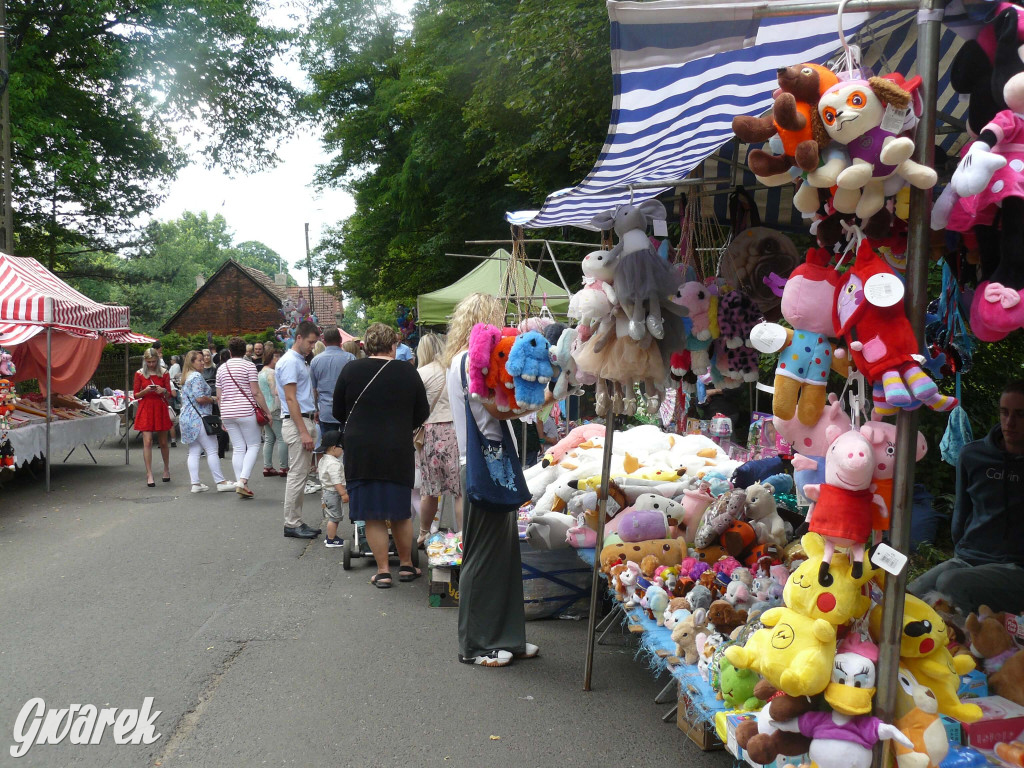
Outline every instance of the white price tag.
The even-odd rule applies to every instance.
[[[444,583],[451,583],[451,569],[444,567],[436,567],[431,569],[431,580],[435,582]]]
[[[883,570],[893,575],[898,575],[904,568],[908,560],[907,556],[903,554],[884,543],[879,545],[871,556],[871,561],[874,566]]]
[[[898,277],[889,273],[882,273],[871,276],[866,282],[864,287],[865,297],[870,304],[879,307],[890,307],[901,301],[904,295],[904,286]]]
[[[885,131],[892,134],[897,134],[902,133],[909,109],[899,109],[890,104],[886,108],[880,126]]]
[[[663,238],[668,236],[667,221],[660,219],[653,219],[653,233],[655,237]]]
[[[752,328],[750,336],[752,346],[761,353],[767,354],[779,351],[787,342],[787,333],[785,328],[779,324],[763,321]]]

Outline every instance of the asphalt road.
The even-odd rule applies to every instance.
[[[282,537],[283,479],[255,478],[253,502],[225,494],[190,495],[183,448],[172,449],[172,483],[146,488],[139,449],[125,468],[122,451],[109,447],[94,451],[101,466],[93,466],[81,451],[53,471],[54,492],[45,494],[42,481],[15,479],[0,491],[0,766],[311,766],[677,766],[723,768],[732,762],[724,753],[701,753],[674,725],[659,720],[668,708],[653,701],[660,688],[629,645],[598,646],[593,693],[582,692],[586,622],[548,620],[529,623],[527,636],[542,647],[540,658],[495,671],[456,663],[456,609],[428,608],[426,579],[378,591],[367,582],[373,568],[364,560],[344,572],[341,551]],[[29,698],[42,697],[49,708],[83,705],[137,708],[151,695],[160,739],[150,745],[116,745],[109,731],[98,745],[36,745],[20,759],[11,758],[16,717]],[[319,518],[319,497],[306,495],[307,522]]]

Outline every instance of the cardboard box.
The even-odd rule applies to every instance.
[[[963,743],[963,734],[960,722],[946,715],[939,715],[940,719],[946,731],[947,740],[950,744],[954,744],[958,745]]]
[[[992,750],[997,742],[1010,742],[1024,737],[1024,707],[1002,697],[995,696],[972,699],[971,703],[976,704],[982,708],[983,716],[979,721],[972,723],[961,723],[966,745],[983,750]]]
[[[1020,643],[1024,643],[1024,615],[1014,615],[1007,613],[1005,616],[1004,621],[1007,631]]]
[[[677,721],[678,728],[695,744],[703,751],[711,751],[722,750],[724,747],[723,743],[716,733],[713,719],[693,716],[693,707],[690,698],[681,686],[678,700]]]
[[[431,567],[430,572],[430,579],[428,587],[428,606],[433,607],[459,607],[459,577],[460,569],[456,567]]]
[[[959,699],[987,697],[989,693],[987,681],[987,676],[980,670],[976,669],[961,677],[961,683],[957,693]]]

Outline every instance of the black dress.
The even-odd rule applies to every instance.
[[[429,417],[429,404],[422,381],[414,368],[406,363],[372,358],[351,361],[341,370],[334,392],[333,415],[344,435],[344,463],[351,519],[355,521],[376,520],[401,520],[411,518],[411,491],[415,482],[415,453],[412,433]]]

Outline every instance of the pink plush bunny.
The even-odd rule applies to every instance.
[[[711,311],[713,304],[717,305],[715,293],[714,289],[698,281],[692,281],[682,285],[671,302],[687,308],[689,317],[692,323],[691,335],[700,340],[709,340],[713,337]],[[714,321],[717,326],[717,306]]]
[[[501,330],[492,325],[479,323],[472,328],[469,341],[468,364],[468,393],[474,400],[492,402],[494,397],[493,393],[486,384],[486,379],[493,349],[502,335]]]

